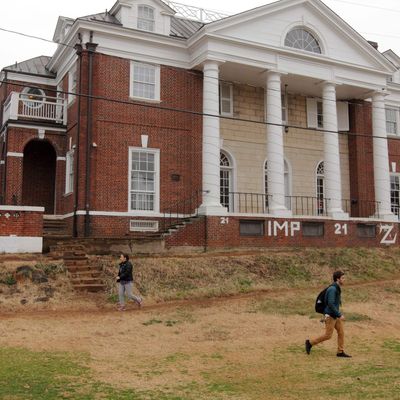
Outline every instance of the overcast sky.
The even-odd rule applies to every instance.
[[[55,49],[55,45],[38,40],[22,37],[1,31],[2,28],[41,37],[52,40],[58,16],[65,16],[73,18],[105,11],[113,6],[114,0],[17,0],[12,1],[4,1],[0,14],[0,68],[40,55],[52,55]],[[367,39],[379,42],[379,50],[382,52],[390,48],[400,55],[400,2],[396,0],[342,0],[324,0],[325,4],[333,10],[363,36]],[[181,0],[177,2],[233,14],[274,2],[270,0],[248,0],[235,2],[231,0]]]

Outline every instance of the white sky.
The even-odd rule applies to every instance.
[[[105,11],[113,6],[115,0],[18,0],[10,1],[6,0],[2,5],[0,15],[0,28],[17,31],[52,40],[57,20],[60,15],[73,18]],[[400,56],[400,2],[396,0],[345,0],[324,0],[325,4],[334,11],[364,37],[379,43],[379,50],[382,52],[390,48]],[[38,40],[22,37],[9,33],[0,30],[0,69],[9,65],[40,55],[52,55],[55,49],[55,45]],[[248,0],[244,1],[222,0],[181,0],[177,2],[229,13],[236,13],[274,2],[271,0]]]

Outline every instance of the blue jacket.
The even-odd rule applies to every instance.
[[[339,284],[337,283],[333,283],[327,290],[325,300],[326,306],[324,310],[324,314],[327,314],[336,319],[336,318],[340,318],[342,315],[339,309],[341,304],[341,288]]]

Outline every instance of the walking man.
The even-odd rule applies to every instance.
[[[324,341],[331,339],[334,329],[337,331],[338,339],[337,357],[351,358],[352,357],[344,352],[344,324],[345,316],[340,312],[341,298],[341,288],[344,283],[344,272],[339,270],[333,273],[333,283],[327,290],[325,297],[325,302],[326,306],[324,310],[325,333],[321,336],[315,339],[305,341],[305,349],[307,354],[310,354],[312,347]]]
[[[125,254],[121,254],[119,258],[120,261],[119,266],[119,270],[117,278],[117,282],[119,283],[119,310],[124,312],[125,308],[125,294],[130,299],[134,301],[141,307],[142,303],[142,298],[132,294],[133,282],[133,268],[132,264],[129,260],[129,255]]]

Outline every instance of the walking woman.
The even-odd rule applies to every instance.
[[[121,253],[119,258],[120,262],[119,265],[119,270],[117,278],[117,282],[119,283],[119,311],[125,311],[125,295],[130,299],[136,302],[140,308],[142,304],[142,298],[138,296],[132,295],[133,283],[133,268],[132,264],[129,260],[129,255]]]

